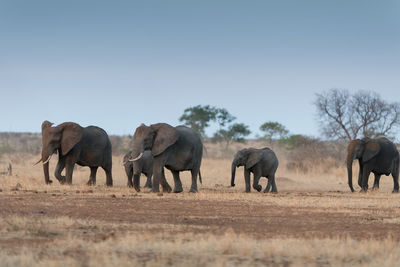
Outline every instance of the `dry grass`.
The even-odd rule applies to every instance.
[[[357,241],[349,238],[343,239],[301,239],[285,238],[257,240],[228,231],[222,236],[187,234],[172,236],[167,233],[151,233],[146,225],[118,225],[95,221],[73,220],[67,217],[48,219],[29,217],[8,217],[0,219],[0,231],[2,235],[2,241],[25,240],[22,246],[17,249],[3,245],[0,254],[0,266],[59,266],[63,265],[84,266],[158,266],[163,265],[186,266],[230,266],[234,265],[249,266],[279,265],[292,266],[396,266],[400,259],[400,249],[397,242],[389,238],[382,240],[371,240]],[[129,233],[129,227],[147,230],[145,234],[135,234]],[[125,232],[120,231],[122,227],[126,228]]]

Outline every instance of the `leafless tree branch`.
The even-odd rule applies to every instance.
[[[400,105],[397,103],[388,103],[382,99],[377,93],[368,91],[359,91],[352,95],[350,95],[349,91],[344,89],[332,89],[320,94],[316,94],[316,98],[315,105],[317,109],[318,118],[323,134],[329,138],[347,139],[350,140],[361,136],[368,136],[373,137],[379,135],[388,135],[392,133],[394,129],[400,126]]]

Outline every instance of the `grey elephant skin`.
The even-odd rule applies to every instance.
[[[394,143],[385,137],[380,137],[373,139],[369,138],[357,139],[351,141],[348,146],[347,162],[348,180],[348,184],[352,192],[354,192],[352,181],[352,166],[353,160],[358,159],[360,169],[358,179],[358,183],[362,191],[366,192],[368,189],[368,179],[371,172],[374,173],[375,177],[373,189],[379,189],[379,182],[381,175],[392,175],[394,184],[393,193],[399,193],[399,187],[398,179],[399,175],[399,153]]]
[[[88,185],[96,185],[96,174],[98,167],[102,167],[106,174],[106,185],[111,187],[113,183],[112,176],[112,147],[107,133],[101,128],[94,126],[82,127],[78,124],[71,122],[66,122],[54,127],[52,122],[47,121],[42,122],[42,157],[38,162],[42,161],[45,180],[46,184],[52,183],[49,177],[49,161],[52,155],[57,152],[59,157],[55,172],[55,176],[61,184],[72,184],[72,178],[74,166],[76,164],[90,167],[90,177],[88,181]],[[63,176],[61,174],[65,167],[67,175]]]
[[[262,176],[268,178],[268,184],[264,191],[265,192],[269,192],[272,185],[272,192],[277,192],[277,188],[275,180],[275,174],[279,164],[278,160],[275,154],[271,149],[267,148],[260,149],[252,148],[246,148],[241,150],[236,153],[232,162],[231,170],[232,174],[231,179],[231,187],[235,186],[235,175],[237,167],[244,166],[245,190],[246,192],[250,192],[250,173],[253,173],[254,177],[253,184],[253,188],[258,191],[261,191],[262,188],[259,184],[259,180]]]
[[[170,170],[174,179],[174,188],[173,192],[178,193],[183,191],[182,184],[179,175],[179,171],[191,171],[192,182],[190,192],[198,192],[197,181],[198,175],[201,183],[200,165],[202,160],[203,146],[200,136],[193,130],[185,126],[172,127],[171,125],[164,123],[158,123],[147,126],[143,124],[137,128],[133,136],[132,149],[132,159],[135,160],[140,158],[145,150],[151,150],[153,157],[153,175],[152,192],[159,192],[160,181],[164,192],[172,192],[171,188],[165,178],[164,167]]]
[[[128,187],[134,187],[139,193],[140,189],[140,175],[143,173],[147,178],[144,188],[151,188],[152,184],[151,180],[153,173],[153,157],[150,150],[146,150],[141,158],[135,161],[131,161],[131,151],[126,154],[123,159],[123,162],[128,181]],[[132,182],[135,180],[136,184]],[[133,180],[133,176],[135,179]]]

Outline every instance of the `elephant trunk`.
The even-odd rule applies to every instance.
[[[49,161],[47,161],[47,162],[43,164],[43,168],[45,181],[46,184],[50,184],[51,182],[50,178],[49,177]]]
[[[139,159],[143,156],[144,149],[141,148],[144,147],[140,144],[138,144],[134,142],[132,150],[130,159],[128,160],[130,161],[132,161],[130,162],[135,161]]]
[[[233,162],[231,168],[231,186],[234,187],[235,185],[234,180],[235,182],[235,178],[236,168],[237,166],[235,162]]]
[[[140,173],[138,174],[134,174],[133,177],[134,177],[133,180],[133,186],[137,192],[140,192]]]
[[[352,178],[352,165],[354,158],[354,153],[352,149],[351,148],[348,152],[347,159],[347,164],[348,180],[348,184],[352,192],[354,192],[355,191],[353,187]]]
[[[43,169],[45,181],[46,185],[47,184],[53,183],[52,182],[49,177],[49,163],[50,159],[52,156],[51,152],[50,154],[46,152],[45,151],[47,150],[43,150],[42,153],[42,157],[40,161],[37,162],[43,161]]]

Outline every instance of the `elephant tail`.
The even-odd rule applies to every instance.
[[[202,178],[200,170],[199,171],[199,180],[202,185]]]

